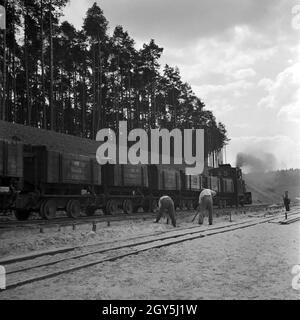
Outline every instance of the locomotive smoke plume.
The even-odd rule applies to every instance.
[[[276,169],[277,163],[277,161],[275,157],[272,153],[262,153],[254,155],[241,152],[237,154],[236,162],[236,166],[245,168],[248,172],[263,172],[270,171]]]

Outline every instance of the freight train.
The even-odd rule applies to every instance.
[[[17,220],[27,220],[32,212],[38,212],[43,219],[54,219],[58,210],[64,210],[70,218],[77,218],[82,212],[91,217],[97,209],[102,209],[105,214],[113,214],[121,209],[128,214],[135,212],[141,207],[146,211],[156,212],[159,197],[166,194],[172,197],[176,207],[182,209],[186,208],[191,209],[197,206],[199,193],[202,188],[209,188],[217,190],[217,196],[214,201],[217,206],[237,206],[251,203],[251,193],[246,192],[245,185],[240,168],[234,168],[229,165],[224,165],[208,170],[208,176],[200,175],[186,176],[184,167],[176,165],[100,165],[96,162],[95,155],[77,154],[61,151],[55,151],[45,145],[24,144],[17,141],[0,141],[0,211],[14,210]]]

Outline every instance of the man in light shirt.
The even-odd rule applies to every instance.
[[[199,199],[199,209],[197,210],[200,210],[199,217],[199,224],[203,224],[205,213],[206,209],[208,211],[208,215],[209,225],[212,225],[213,221],[213,197],[216,196],[216,192],[214,190],[208,189],[204,189],[200,192]]]

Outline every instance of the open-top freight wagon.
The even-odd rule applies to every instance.
[[[126,213],[137,212],[140,207],[142,207],[144,211],[149,211],[153,212],[157,210],[158,204],[158,199],[163,195],[169,195],[174,199],[175,203],[179,205],[180,201],[180,193],[182,189],[180,172],[178,168],[174,166],[172,167],[165,165],[134,165],[129,164],[125,165],[108,165],[102,166],[103,180],[105,199],[109,199],[110,203],[103,206],[105,213],[112,214],[120,207]]]
[[[182,169],[175,166],[161,165],[99,165],[94,156],[80,155],[49,150],[46,146],[39,146],[23,145],[22,169],[23,168],[22,184],[15,196],[16,200],[14,207],[16,217],[20,220],[27,220],[31,212],[38,212],[43,219],[53,219],[56,215],[57,210],[64,210],[69,217],[77,218],[82,210],[88,215],[93,215],[96,209],[102,209],[105,214],[113,214],[121,209],[126,213],[137,212],[140,207],[147,211],[156,211],[159,197],[167,194],[173,198],[176,206],[182,208],[184,203],[186,207],[193,208],[197,202],[197,196],[200,189],[199,178],[185,176]]]
[[[192,206],[196,199],[196,188],[192,194],[183,193],[182,172],[177,168],[164,165],[106,165],[100,166],[93,157],[53,151],[48,149],[44,146],[31,146],[25,145],[23,154],[24,180],[23,185],[16,197],[15,207],[16,217],[21,220],[27,219],[31,212],[39,212],[41,217],[48,219],[54,218],[57,210],[65,210],[68,216],[74,218],[78,217],[81,211],[85,211],[87,215],[93,215],[96,209],[102,209],[105,214],[113,214],[121,209],[125,213],[137,212],[140,207],[147,211],[156,211],[159,197],[166,194],[170,195],[174,200],[176,206],[180,207],[184,201],[192,200]]]
[[[118,209],[122,209],[124,213],[129,214],[138,211],[139,207],[144,207],[145,195],[147,195],[149,187],[147,167],[146,165],[112,165],[108,164],[101,167],[102,174],[103,192],[103,202],[101,207],[105,214],[114,214]]]
[[[16,196],[15,190],[20,189],[23,179],[23,146],[20,144],[15,142],[3,141],[0,140],[0,209],[5,210],[9,209],[13,204]]]
[[[54,218],[58,209],[66,210],[68,216],[75,218],[80,215],[81,208],[85,208],[88,215],[92,214],[93,209],[101,199],[95,194],[102,194],[101,169],[96,160],[91,157],[48,150],[46,146],[37,146],[23,145],[23,185],[16,197],[15,208],[16,217],[21,220],[26,220],[29,216],[31,212],[39,212],[41,216],[46,219],[50,219]]]
[[[141,206],[145,210],[155,211],[157,207],[157,201],[160,196],[166,193],[173,197],[177,204],[181,202],[176,199],[180,196],[181,184],[179,170],[162,166],[128,165],[109,165],[101,166],[97,163],[94,155],[89,156],[55,151],[43,146],[0,141],[0,211],[14,208],[17,219],[26,220],[32,212],[38,212],[44,219],[53,219],[56,215],[57,210],[64,210],[69,217],[77,218],[82,210],[88,215],[93,215],[96,209],[100,208],[107,214],[113,214],[120,208],[126,213],[136,212]]]

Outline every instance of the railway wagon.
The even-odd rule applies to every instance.
[[[128,165],[106,165],[102,167],[102,175],[103,179],[105,204],[103,209],[106,214],[112,214],[120,208],[126,213],[137,212],[140,206],[145,211],[156,212],[158,205],[158,199],[163,195],[169,195],[174,200],[175,206],[180,208],[187,207],[192,208],[198,196],[199,190],[199,182],[201,185],[201,178],[198,176],[193,178],[192,182],[187,189],[182,174],[182,167],[174,165]]]
[[[246,191],[245,183],[242,177],[242,173],[241,169],[237,167],[233,167],[229,164],[225,164],[218,167],[209,170],[209,174],[219,180],[219,189],[217,195],[214,199],[214,203],[220,207],[226,207],[227,205],[231,206],[235,205],[237,208],[240,204],[242,206],[245,204],[252,204],[251,193]]]
[[[207,178],[208,184],[208,188],[212,190],[215,190],[218,194],[221,190],[220,181],[221,183],[221,181],[219,177],[215,176],[210,176],[208,177]]]
[[[13,204],[17,191],[22,187],[23,175],[23,149],[21,144],[12,142],[4,141],[0,141],[0,211],[10,209]]]
[[[154,212],[157,210],[158,204],[158,199],[163,195],[169,195],[174,201],[175,205],[179,205],[180,199],[181,182],[180,171],[178,167],[174,165],[157,164],[155,165],[148,165],[147,167],[149,186],[148,192],[145,198],[144,210]]]
[[[21,192],[17,196],[15,204],[15,211],[16,217],[20,220],[26,220],[32,211],[39,212],[41,216],[46,219],[51,219],[55,217],[57,209],[61,209],[66,211],[68,216],[75,218],[79,216],[82,208],[86,209],[86,214],[91,215],[97,207],[101,207],[103,204],[102,198],[95,194],[102,194],[101,173],[100,167],[94,158],[86,156],[48,150],[46,146],[35,146],[25,145],[23,155],[24,185]]]
[[[203,175],[186,175],[185,171],[186,170],[182,171],[182,179],[184,179],[185,183],[184,187],[182,189],[183,200],[182,208],[187,207],[185,208],[190,209],[197,208],[198,204],[199,193],[204,186],[204,180],[205,180]]]
[[[145,197],[148,193],[149,186],[147,165],[133,165],[129,164],[125,165],[114,165],[109,164],[102,166],[102,172],[104,191],[104,200],[103,210],[105,214],[113,214],[120,208],[127,214],[138,211],[139,207],[144,207],[145,203]]]
[[[202,176],[200,175],[187,176],[183,167],[179,165],[153,165],[148,168],[149,178],[149,186],[151,194],[153,200],[150,206],[150,210],[154,210],[157,205],[157,201],[160,196],[165,195],[169,195],[173,200],[176,208],[185,209],[191,209],[197,206],[198,197],[202,186]]]
[[[199,191],[202,187],[202,176],[200,175],[186,175],[185,173],[185,186],[186,190],[193,191]]]

